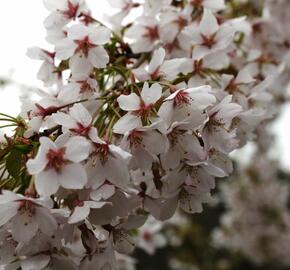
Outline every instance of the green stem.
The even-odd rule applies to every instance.
[[[0,113],[0,115],[14,120],[17,121],[18,121],[18,119],[12,116],[2,113]]]
[[[0,126],[0,128],[13,127],[17,127],[19,125],[15,124],[10,124],[12,125],[8,125]]]

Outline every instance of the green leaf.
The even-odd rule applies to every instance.
[[[13,149],[10,153],[6,159],[6,166],[7,170],[12,177],[16,179],[18,179],[20,172],[21,169],[22,153],[18,151],[15,149]]]
[[[24,154],[28,154],[32,149],[31,145],[14,145],[14,148],[18,150],[16,151],[18,151]]]

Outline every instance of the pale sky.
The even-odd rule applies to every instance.
[[[1,16],[0,17],[0,33],[1,37],[0,54],[0,77],[10,77],[20,84],[25,84],[29,86],[41,87],[42,83],[36,80],[36,74],[41,62],[30,60],[26,55],[26,51],[29,47],[38,46],[45,48],[50,48],[45,39],[45,30],[42,23],[49,12],[44,8],[41,0],[31,0],[27,1],[23,0],[2,0],[0,3]],[[274,151],[274,155],[280,156],[283,167],[290,171],[290,150],[290,135],[290,108],[288,105],[284,110],[283,114],[279,121],[274,125],[274,129],[278,136],[276,151]],[[7,87],[3,90],[0,89],[0,112],[16,115],[19,111],[20,103],[18,97],[19,93],[16,85]],[[92,9],[95,16],[100,19],[103,13],[107,14],[111,11],[110,7],[105,0],[86,0]]]

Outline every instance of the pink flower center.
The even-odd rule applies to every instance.
[[[215,33],[213,34],[209,36],[208,36],[201,34],[201,35],[203,42],[201,45],[205,46],[211,49],[216,43],[215,37],[216,35]]]
[[[81,14],[81,18],[80,21],[82,22],[87,26],[92,23],[94,23],[95,20],[94,20],[89,12],[87,13],[82,12]]]
[[[188,94],[188,93],[183,90],[180,90],[175,96],[173,101],[173,105],[174,107],[179,106],[183,104],[190,104],[190,98]]]
[[[108,143],[94,143],[95,150],[93,154],[94,155],[98,155],[100,159],[103,164],[108,160],[108,156],[110,152],[109,145]]]
[[[87,136],[90,131],[90,130],[92,126],[93,125],[84,126],[83,124],[79,123],[77,123],[77,128],[73,128],[69,130],[76,134],[82,136]]]
[[[168,43],[166,43],[164,47],[165,47],[166,50],[170,53],[175,49],[180,49],[180,45],[178,40],[176,37],[172,42]]]
[[[195,6],[196,7],[200,7],[202,5],[203,1],[204,0],[191,0],[191,5]]]
[[[89,84],[87,80],[82,80],[84,81],[78,81],[76,82],[80,84],[80,92],[83,93],[90,92],[94,92],[95,89]]]
[[[76,207],[83,207],[84,206],[84,202],[80,200],[77,199],[73,201],[73,205],[74,209]]]
[[[136,112],[137,114],[138,115],[143,119],[147,118],[150,114],[150,112],[152,105],[150,104],[146,105],[141,99],[141,102],[139,110]]]
[[[59,108],[55,106],[52,106],[45,108],[40,105],[36,103],[35,105],[37,109],[37,111],[32,115],[35,116],[40,116],[44,119],[45,117],[54,114],[52,113],[56,113]]]
[[[46,157],[48,161],[46,168],[49,169],[54,169],[59,172],[67,163],[67,161],[64,157],[65,152],[65,148],[61,148],[59,149],[49,149],[48,153],[47,153]]]
[[[97,46],[91,43],[88,36],[87,35],[84,39],[80,40],[75,40],[74,42],[79,46],[76,49],[75,53],[81,53],[87,57],[88,57],[88,56],[90,49],[94,48]]]
[[[186,26],[187,24],[187,20],[184,18],[180,16],[179,16],[177,20],[175,20],[175,22],[178,26],[180,30]]]
[[[30,214],[34,214],[35,212],[35,206],[36,204],[29,200],[23,199],[19,200],[18,199],[19,205],[18,212],[29,212]]]
[[[76,18],[79,7],[79,4],[74,5],[71,1],[68,0],[67,3],[67,9],[61,13],[68,19],[74,19]]]
[[[178,129],[179,128],[174,128],[167,136],[171,144],[172,146],[173,144],[173,146],[177,144],[178,140],[178,137],[183,135],[186,131]]]
[[[54,59],[56,54],[55,52],[50,52],[46,50],[41,50],[52,59]]]
[[[143,239],[147,242],[151,242],[153,237],[152,233],[148,231],[144,231],[143,234]]]
[[[133,130],[130,134],[127,139],[130,143],[130,147],[137,146],[141,144],[143,139],[142,138],[142,133],[141,131]]]
[[[150,74],[151,79],[153,80],[157,80],[161,75],[159,70],[159,66],[157,69]]]
[[[153,42],[154,41],[159,38],[159,36],[158,27],[156,26],[152,27],[145,27],[146,29],[146,33],[142,36],[148,38],[149,40]]]
[[[203,59],[199,60],[195,60],[193,64],[193,74],[196,75],[196,74],[200,75],[203,69]]]
[[[217,118],[217,113],[218,115],[219,111],[216,111],[216,112],[212,114],[209,118],[208,122],[206,123],[206,127],[211,131],[218,131],[219,128],[224,128],[225,124],[222,121],[222,119]]]

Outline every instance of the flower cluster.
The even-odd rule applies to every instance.
[[[38,77],[44,84],[45,90],[37,92],[40,98],[23,103],[21,118],[9,118],[17,128],[13,137],[7,139],[7,146],[0,154],[5,159],[9,174],[14,180],[12,189],[7,183],[0,197],[0,264],[10,269],[100,269],[128,269],[135,264],[127,255],[137,246],[151,253],[166,242],[159,233],[160,225],[156,220],[163,221],[170,219],[179,208],[190,214],[201,212],[203,203],[211,202],[211,191],[215,186],[215,178],[229,176],[233,169],[229,154],[256,136],[256,130],[275,113],[274,82],[285,72],[284,55],[272,55],[268,48],[274,43],[259,32],[264,22],[256,22],[261,17],[236,17],[235,12],[221,0],[176,1],[170,0],[146,0],[142,2],[128,0],[108,1],[120,10],[109,20],[115,32],[94,19],[84,0],[45,0],[45,6],[51,13],[45,21],[47,40],[53,47],[52,51],[32,47],[27,55],[42,62]],[[130,22],[130,15],[136,9],[141,9],[141,16]]]
[[[217,246],[225,247],[233,251],[237,251],[241,252],[253,261],[259,264],[273,263],[288,266],[290,263],[289,257],[290,233],[290,216],[288,207],[289,197],[289,186],[277,178],[277,164],[268,160],[263,160],[254,158],[255,164],[246,168],[247,174],[243,175],[230,184],[224,185],[222,191],[223,196],[228,210],[222,217],[222,227],[214,232],[214,239]]]

